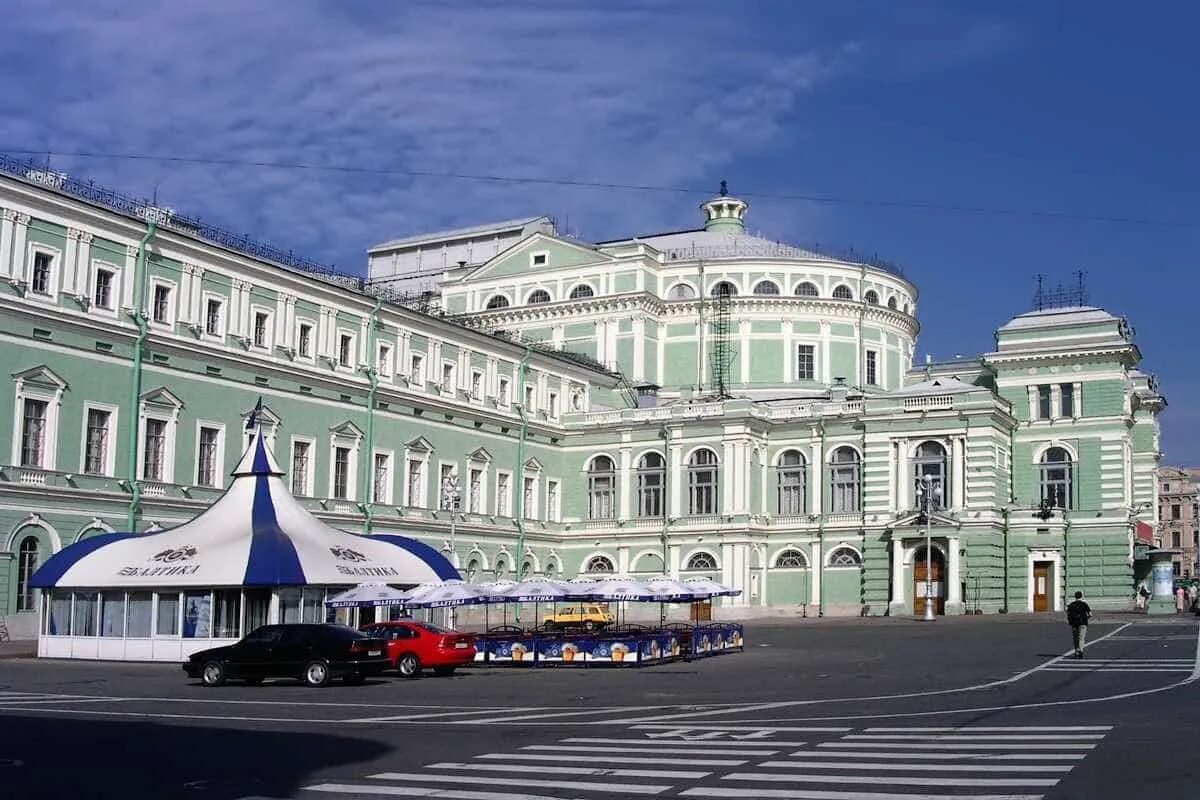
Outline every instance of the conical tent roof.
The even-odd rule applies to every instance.
[[[225,493],[199,516],[174,528],[152,533],[114,533],[97,535],[63,549],[48,560],[34,575],[30,584],[40,588],[122,588],[335,585],[356,584],[373,579],[395,584],[411,584],[459,578],[459,573],[440,552],[414,539],[396,535],[358,535],[336,529],[319,520],[293,498],[278,466],[259,429],[233,471],[233,481]]]

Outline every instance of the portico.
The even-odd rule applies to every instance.
[[[932,516],[931,557],[926,556],[926,540],[923,514],[916,513],[897,521],[890,533],[890,567],[891,597],[888,608],[891,616],[923,614],[924,610],[924,586],[927,574],[933,582],[933,595],[935,602],[935,615],[963,614],[961,554],[961,533],[958,520],[937,513]]]

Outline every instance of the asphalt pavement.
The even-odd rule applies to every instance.
[[[318,691],[285,681],[204,689],[174,665],[9,659],[0,661],[0,796],[16,798],[189,798],[207,800],[428,797],[459,800],[593,800],[631,797],[792,798],[799,800],[1032,800],[1036,798],[1181,798],[1189,795],[1193,720],[1199,708],[1200,647],[1195,619],[1110,619],[1092,626],[1085,659],[1065,658],[1070,630],[1059,619],[948,618],[932,624],[904,620],[747,625],[745,652],[643,668],[486,668],[410,681],[385,676],[358,687],[335,685]]]

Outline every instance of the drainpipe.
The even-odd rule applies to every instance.
[[[141,512],[142,492],[137,470],[138,424],[142,379],[143,349],[149,334],[149,327],[144,312],[146,283],[146,247],[157,231],[157,224],[151,220],[148,224],[146,233],[139,242],[135,268],[135,295],[132,316],[138,331],[135,342],[130,397],[130,416],[128,434],[127,478],[130,485],[131,495],[128,512],[127,529],[131,532],[136,531]]]
[[[363,507],[364,514],[363,533],[370,534],[373,526],[373,507],[376,501],[374,479],[374,456],[373,451],[375,411],[379,382],[377,358],[377,318],[383,301],[377,297],[371,312],[369,324],[367,348],[368,364],[365,372],[370,383],[367,398],[366,441],[366,468],[363,474],[367,477],[367,501]]]
[[[698,344],[697,357],[698,361],[697,374],[697,394],[701,394],[703,390],[704,379],[705,343],[705,322],[704,315],[706,299],[703,260],[698,260],[699,284],[699,297],[697,306],[698,318]]]
[[[664,427],[659,429],[658,435],[664,441],[663,462],[663,475],[661,488],[662,496],[662,531],[661,540],[663,571],[663,575],[670,575],[668,555],[669,551],[669,535],[668,528],[670,520],[670,509],[669,478],[670,472],[669,449],[669,431]]]
[[[529,421],[524,402],[524,387],[532,351],[528,345],[518,367],[518,389],[521,402],[515,406],[521,419],[518,438],[516,463],[514,471],[515,512],[515,520],[518,531],[516,575],[519,582],[523,577],[526,529],[524,519],[524,473],[525,451],[528,432]]]

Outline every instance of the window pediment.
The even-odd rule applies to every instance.
[[[69,388],[68,383],[46,365],[40,365],[35,367],[20,371],[12,374],[13,380],[27,386],[35,386],[54,391],[65,390]]]
[[[468,455],[468,460],[473,463],[489,463],[494,459],[490,453],[486,448],[480,447]]]
[[[142,402],[147,405],[153,405],[174,410],[178,410],[184,408],[184,403],[178,396],[165,387],[159,387],[143,394],[141,397]]]
[[[331,435],[337,437],[360,439],[364,436],[364,432],[353,422],[348,420],[338,425],[330,428]]]
[[[423,453],[431,453],[434,449],[432,444],[424,436],[419,436],[405,443],[405,449],[410,452]]]

